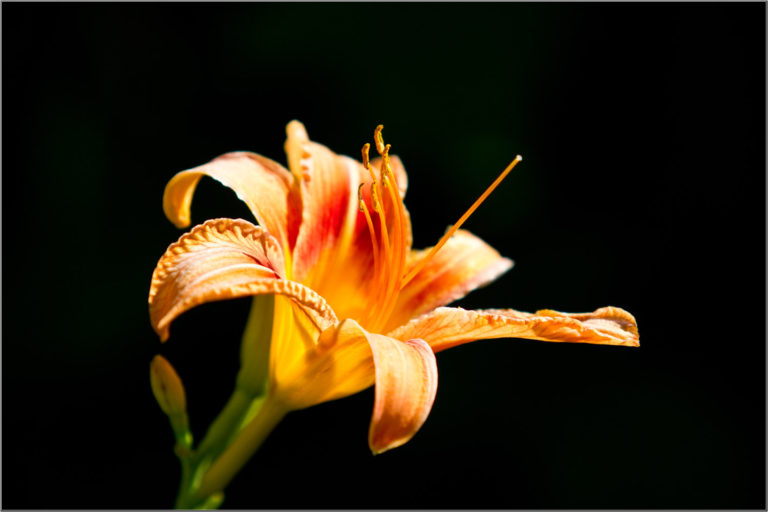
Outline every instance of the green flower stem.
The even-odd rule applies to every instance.
[[[190,457],[179,455],[177,451],[181,465],[182,472],[181,483],[180,481],[179,491],[176,503],[176,508],[185,508],[182,499],[185,495],[186,491],[189,487],[190,481],[192,474],[192,467]]]
[[[191,436],[181,439],[177,436],[176,452],[181,462],[182,468],[182,476],[179,491],[176,502],[176,508],[188,509],[193,508],[216,508],[221,502],[223,495],[216,498],[209,496],[205,503],[192,497],[199,486],[202,476],[216,458],[232,441],[242,428],[244,419],[256,409],[261,401],[243,389],[237,387],[222,411],[209,428],[204,439],[196,451],[191,451]]]
[[[206,458],[211,459],[217,457],[239,431],[243,420],[248,413],[257,398],[238,387],[234,392],[220,414],[211,425],[197,450],[196,457],[198,462]]]
[[[176,441],[175,450],[177,454],[180,458],[188,455],[192,447],[193,441],[192,435],[189,426],[188,417],[186,411],[168,415]]]
[[[261,408],[250,423],[245,426],[235,440],[231,443],[213,463],[202,478],[199,486],[193,495],[197,502],[202,502],[209,497],[221,492],[255,452],[273,429],[278,424],[288,411],[286,407],[272,396],[268,395],[262,404]]]
[[[274,296],[254,296],[250,314],[243,337],[241,349],[241,368],[238,374],[235,391],[220,413],[211,425],[198,448],[194,452],[182,449],[184,456],[178,454],[182,464],[182,480],[176,503],[176,508],[218,508],[223,499],[222,490],[226,483],[217,490],[200,489],[204,477],[212,466],[220,467],[217,460],[222,453],[231,449],[231,445],[237,440],[244,429],[249,428],[252,423],[259,424],[260,413],[266,394],[269,358],[274,312]],[[184,436],[177,435],[177,447],[183,443]],[[227,482],[235,475],[236,471],[228,477]]]

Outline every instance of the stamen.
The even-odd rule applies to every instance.
[[[372,215],[368,211],[366,205],[362,204],[371,237],[376,264],[373,278],[371,282],[373,293],[372,297],[376,306],[367,311],[365,326],[375,331],[384,326],[396,304],[406,260],[406,249],[403,220],[405,216],[402,201],[399,196],[396,179],[390,165],[389,153],[391,146],[384,143],[382,133],[383,126],[379,125],[376,129],[374,135],[377,150],[382,158],[377,177],[367,158],[369,145],[363,148],[364,156],[363,164],[369,171],[372,177],[371,194],[374,210],[378,214],[379,236],[376,236]],[[387,213],[391,214],[391,222],[388,222]]]
[[[380,172],[382,185],[385,189],[387,186],[387,182],[384,178],[387,171],[391,172],[389,165],[389,151],[391,147],[390,143],[386,145],[382,154],[382,159],[383,159]]]
[[[382,177],[388,177],[390,182],[394,185],[397,190],[399,190],[399,185],[396,177],[390,165],[390,161],[388,151],[386,152],[383,158],[382,169]],[[390,149],[388,144],[386,149]],[[385,181],[385,186],[387,184]]]
[[[371,240],[371,244],[373,249],[374,267],[374,274],[378,281],[379,259],[379,250],[374,227],[370,214],[364,201],[361,199],[359,207],[364,214],[369,231],[369,233]]]
[[[380,199],[379,194],[378,183],[375,181],[371,183],[371,195],[374,211],[383,216],[383,206]]]
[[[389,234],[387,228],[386,221],[386,217],[383,206],[383,203],[379,203],[380,210],[377,212],[379,218],[380,232],[384,247],[383,246],[384,254],[384,261],[390,261],[391,252],[390,247]]]
[[[460,218],[444,235],[419,264],[411,270],[401,283],[401,289],[420,272],[435,255],[439,249],[443,247],[450,238],[463,224],[481,204],[495,189],[519,162],[522,161],[522,156],[517,155],[515,159],[504,169],[496,179],[474,203]]]
[[[372,329],[377,329],[384,326],[379,324],[379,322],[386,322],[395,306],[397,297],[400,289],[400,281],[405,264],[405,258],[406,254],[403,242],[403,228],[402,221],[403,213],[401,212],[402,204],[395,195],[396,188],[388,178],[393,175],[390,169],[386,169],[387,172],[383,173],[382,183],[388,191],[388,195],[393,206],[394,214],[394,225],[392,245],[392,258],[387,260],[392,267],[389,268],[388,277],[384,299],[380,303],[379,311],[371,323]],[[381,170],[385,170],[384,163]]]
[[[369,171],[372,180],[371,187],[371,194],[374,211],[381,213],[383,211],[378,192],[377,193],[378,187],[377,178],[373,169],[370,165],[369,158],[370,143],[365,143],[362,149],[363,166]],[[362,185],[361,183],[358,193],[359,199],[362,199]],[[381,128],[380,124],[379,128]]]
[[[381,241],[382,245],[380,254],[382,258],[382,265],[391,265],[392,259],[392,246],[390,242],[385,209],[385,201],[377,182],[375,182],[371,185],[372,197],[375,193],[375,204],[378,215]],[[377,304],[380,306],[374,309],[379,313],[374,315],[373,325],[379,321],[383,310],[382,306],[385,305],[390,294],[391,281],[394,276],[391,268],[382,268],[381,274],[377,280],[376,286],[379,291],[377,295]],[[381,138],[380,129],[378,133],[380,140]],[[382,183],[384,183],[384,177],[382,173]],[[384,169],[382,161],[382,171]]]

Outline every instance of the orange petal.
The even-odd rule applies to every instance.
[[[373,356],[366,332],[353,320],[346,320],[340,324],[325,330],[316,337],[314,346],[309,350],[304,349],[297,357],[286,357],[287,350],[275,357],[277,363],[274,370],[277,392],[281,400],[293,409],[299,409],[320,403],[345,397],[358,392],[374,384],[375,376]],[[293,333],[294,338],[300,333]],[[304,346],[310,345],[305,342]]]
[[[279,240],[284,250],[288,250],[292,245],[298,229],[298,206],[290,196],[293,185],[293,176],[281,165],[260,155],[247,152],[234,152],[222,155],[204,165],[180,172],[173,177],[166,186],[163,203],[166,216],[179,228],[187,227],[190,223],[190,206],[197,183],[203,175],[210,176],[231,189],[247,204],[259,224]]]
[[[405,342],[365,331],[355,320],[347,319],[343,323],[322,332],[314,350],[301,360],[306,364],[288,378],[279,379],[277,384],[279,397],[292,408],[300,408],[347,396],[362,390],[375,383],[375,404],[369,432],[369,446],[376,454],[401,445],[411,439],[425,421],[434,401],[437,387],[437,371],[434,353],[424,341],[416,339]]]
[[[614,307],[603,307],[591,313],[568,314],[549,310],[541,310],[534,314],[510,310],[484,310],[472,311],[459,308],[441,308],[417,318],[389,333],[393,338],[404,339],[418,337],[426,340],[435,352],[480,339],[505,338],[522,338],[556,342],[566,342],[632,346],[640,346],[636,319],[625,310]]]
[[[299,229],[293,254],[293,277],[321,292],[320,282],[328,273],[325,267],[344,254],[354,232],[358,206],[357,191],[359,180],[359,164],[350,158],[337,155],[324,146],[310,141],[302,123],[292,120],[287,127],[287,139],[285,145],[289,166],[300,184],[302,204],[301,224]]]
[[[323,298],[311,290],[295,282],[283,279],[285,272],[283,254],[276,239],[263,229],[244,220],[214,219],[196,227],[169,247],[158,263],[153,274],[149,297],[151,323],[163,342],[169,337],[169,325],[177,316],[193,307],[206,302],[267,293],[283,294],[293,299],[319,328],[323,329],[336,322],[335,315]]]
[[[382,335],[368,334],[368,340],[374,355],[376,370],[375,404],[369,431],[369,446],[373,453],[377,454],[402,445],[411,439],[424,423],[432,407],[437,392],[437,369],[434,353],[427,343],[420,339],[413,339],[403,342]]]
[[[494,249],[479,238],[464,230],[458,230],[427,264],[401,291],[394,311],[388,323],[385,332],[408,321],[412,318],[459,299],[471,291],[494,280],[513,266],[513,261],[503,257]],[[429,248],[411,253],[408,264],[408,269],[415,267],[429,254]]]

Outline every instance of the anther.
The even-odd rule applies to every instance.
[[[390,143],[385,145],[384,151],[382,155],[383,159],[381,166],[381,171],[380,173],[382,177],[383,186],[385,187],[387,186],[387,182],[386,178],[388,174],[391,175],[392,173],[391,168],[389,162],[389,151],[391,147]]]
[[[363,206],[363,193],[362,188],[363,190],[364,183],[361,183],[358,188],[358,192],[359,208],[360,211],[363,211],[362,204]]]
[[[376,147],[379,154],[382,155],[385,153],[385,146],[383,141],[383,137],[381,133],[383,129],[383,125],[378,125],[375,131],[374,138],[376,143]]]
[[[369,143],[365,143],[362,149],[362,154],[363,164],[364,168],[369,169],[370,169],[369,158],[369,153],[370,145]]]

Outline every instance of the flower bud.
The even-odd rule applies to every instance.
[[[162,356],[156,355],[153,359],[150,365],[150,377],[152,390],[157,401],[162,410],[170,417],[177,416],[186,412],[186,403],[185,392],[181,380],[176,372],[169,362]]]

